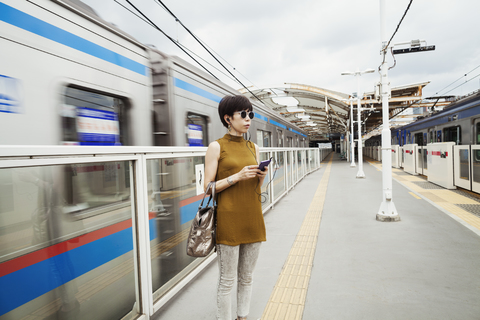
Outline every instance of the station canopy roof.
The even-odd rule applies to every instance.
[[[357,117],[357,99],[348,94],[303,84],[291,83],[284,83],[283,85],[255,88],[241,89],[240,92],[252,100],[260,100],[267,106],[280,114],[288,121],[307,132],[311,141],[329,140],[330,136],[350,131],[350,103],[349,99],[353,99],[354,115],[354,122]],[[430,82],[423,82],[391,88],[391,96],[389,100],[389,118],[401,117],[401,112],[411,107],[430,107],[435,102],[422,100],[422,89]],[[382,123],[382,102],[377,89],[371,92],[365,92],[363,99],[361,99],[363,132],[372,132],[380,127]]]
[[[329,134],[334,133],[345,132],[347,127],[349,115],[349,104],[345,100],[349,98],[348,94],[338,92],[307,85],[291,83],[287,83],[277,86],[273,86],[259,89],[249,88],[250,92],[245,89],[239,90],[245,95],[253,100],[259,99],[266,105],[283,116],[288,121],[307,132],[310,140],[328,140]]]

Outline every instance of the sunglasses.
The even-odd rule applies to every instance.
[[[236,111],[235,113],[234,111],[234,115],[236,113],[240,113],[242,119],[245,119],[247,115],[247,111]],[[253,119],[255,115],[253,111],[249,111],[251,112],[248,112],[248,115],[250,119]]]

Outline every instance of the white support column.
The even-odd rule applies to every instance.
[[[382,52],[381,77],[382,114],[383,116],[382,141],[382,165],[383,199],[376,217],[377,221],[400,221],[400,218],[397,212],[393,201],[392,180],[391,140],[391,135],[389,123],[389,104],[390,86],[388,81],[387,48],[384,47],[387,45],[387,40],[385,37],[385,0],[380,0],[380,14],[381,30]]]
[[[350,167],[356,167],[354,153],[354,145],[355,143],[354,138],[353,111],[353,101],[354,100],[350,99],[350,118],[351,126],[350,135],[350,139],[351,149],[350,147],[351,153],[351,162]]]
[[[359,77],[361,74],[359,70],[358,69],[356,74],[357,82],[357,114],[358,136],[358,171],[356,177],[357,178],[365,178],[365,174],[363,170],[363,147],[361,129],[361,111],[360,92]]]

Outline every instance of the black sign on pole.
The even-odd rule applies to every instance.
[[[432,46],[425,46],[413,47],[402,49],[397,49],[393,50],[393,54],[399,54],[410,53],[428,51],[435,50],[435,45],[430,45]]]

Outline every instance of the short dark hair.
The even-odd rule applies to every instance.
[[[228,128],[228,124],[223,117],[226,115],[233,117],[234,112],[239,111],[247,110],[248,111],[253,111],[253,107],[251,103],[248,98],[243,95],[228,95],[223,97],[219,104],[218,109],[220,119],[223,125]]]

